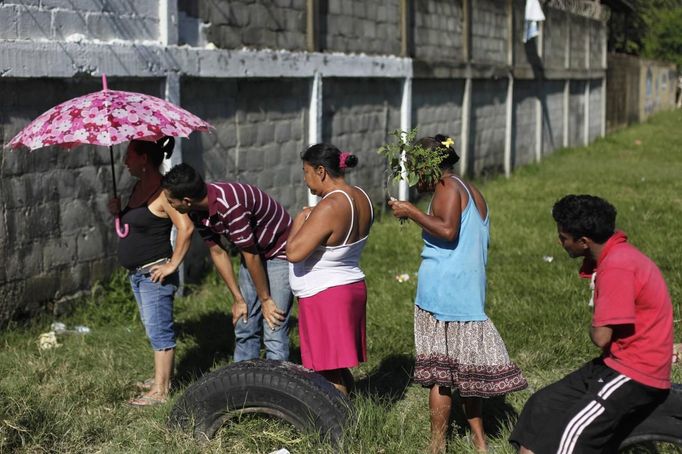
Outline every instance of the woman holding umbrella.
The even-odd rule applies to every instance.
[[[139,308],[142,321],[154,352],[154,376],[138,385],[144,393],[127,402],[134,406],[146,406],[162,404],[166,401],[170,387],[174,362],[175,336],[173,322],[173,299],[178,283],[177,269],[189,247],[193,226],[188,216],[171,208],[163,194],[160,184],[162,175],[159,169],[164,159],[172,155],[174,140],[171,136],[155,141],[134,140],[130,142],[125,157],[125,164],[130,174],[139,180],[134,186],[125,208],[121,210],[120,199],[114,197],[109,204],[109,211],[119,217],[125,233],[119,233],[120,238],[118,251],[119,263],[129,271],[129,280]],[[172,226],[177,228],[176,246],[173,250],[170,240]]]

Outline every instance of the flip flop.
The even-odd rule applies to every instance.
[[[148,395],[144,394],[127,401],[127,404],[131,406],[138,407],[156,406],[165,404],[169,398],[160,396],[158,394],[152,395]]]
[[[139,381],[135,382],[134,386],[139,390],[144,391],[148,391],[150,390],[154,383],[154,378],[152,377],[147,379],[143,381]]]

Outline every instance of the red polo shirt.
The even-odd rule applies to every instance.
[[[671,364],[673,340],[673,313],[670,295],[662,274],[654,262],[633,246],[627,243],[627,236],[618,230],[605,244],[595,267],[593,262],[586,261],[581,270],[582,276],[596,271],[594,295],[594,311],[592,323],[593,327],[608,326],[614,328],[611,342],[604,350],[604,362],[609,367],[639,383],[656,388],[667,389],[671,387]]]

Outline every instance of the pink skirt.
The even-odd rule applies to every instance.
[[[299,333],[302,363],[305,368],[320,371],[354,367],[366,360],[366,304],[367,294],[365,282],[361,281],[351,284],[332,287],[310,297],[299,298]]]

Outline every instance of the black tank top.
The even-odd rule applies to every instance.
[[[118,255],[120,264],[129,270],[133,271],[138,267],[163,258],[170,258],[172,254],[172,248],[170,240],[170,233],[173,225],[170,218],[163,218],[155,215],[148,209],[148,198],[142,206],[134,208],[126,207],[121,213],[121,226],[128,224],[129,232],[125,238],[121,238],[119,242]],[[151,198],[158,191],[154,191],[150,197]]]

